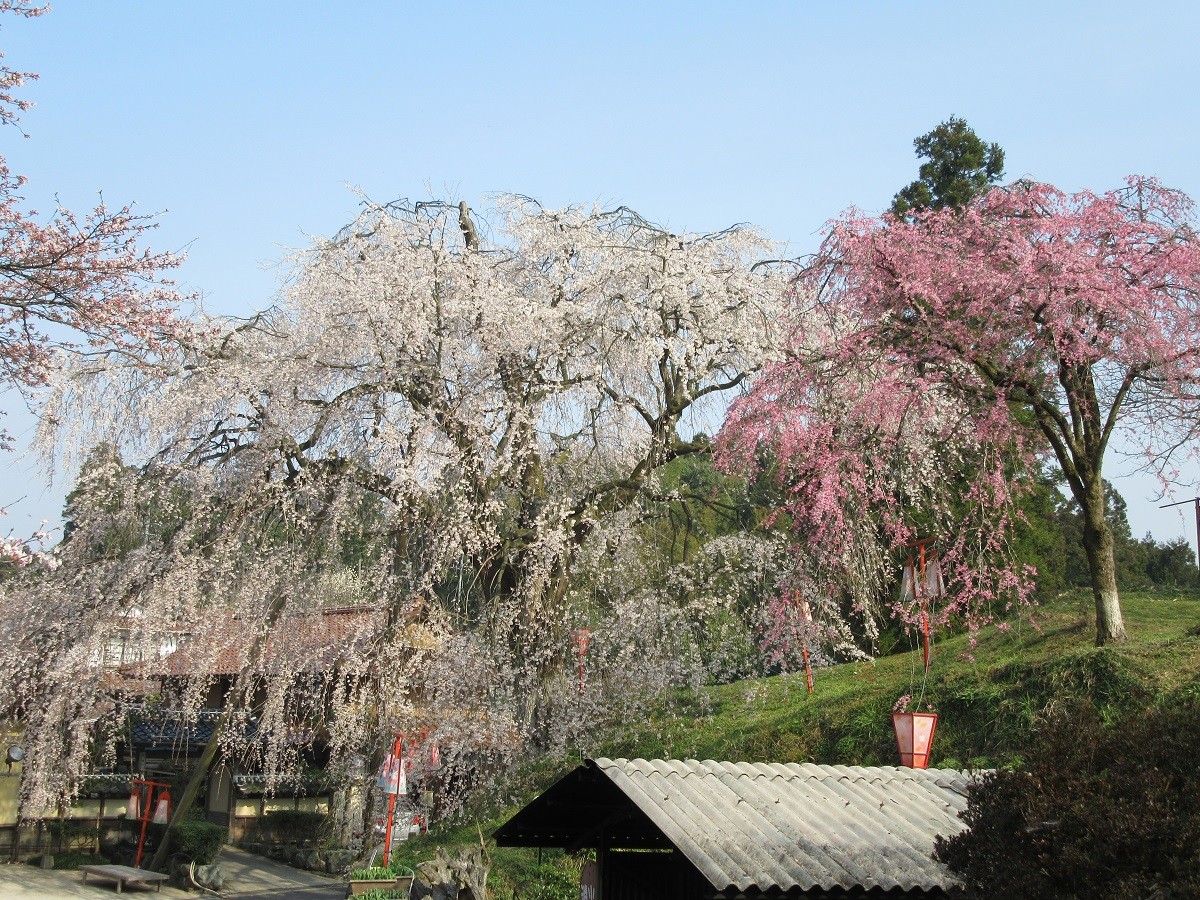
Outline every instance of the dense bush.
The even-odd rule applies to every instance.
[[[100,830],[89,820],[49,819],[45,821],[45,830],[51,838],[53,848],[56,852],[65,851],[90,852],[100,837]]]
[[[1094,707],[1082,706],[1055,716],[1040,732],[1022,767],[990,774],[973,790],[964,817],[969,830],[939,842],[935,855],[961,877],[971,897],[1107,898],[1200,897],[1200,772],[1195,759],[1200,742],[1200,705],[1194,700],[1166,709],[1150,710],[1104,725]]]
[[[201,865],[209,865],[214,861],[227,838],[227,828],[202,820],[186,820],[171,828],[171,852],[180,854]]]
[[[327,814],[315,811],[282,809],[268,812],[263,819],[261,827],[265,837],[283,843],[303,843],[317,840],[322,834],[328,819]]]

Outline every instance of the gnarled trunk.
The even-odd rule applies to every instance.
[[[490,860],[482,846],[460,850],[456,857],[451,858],[444,848],[438,848],[435,859],[420,864],[417,869],[419,882],[413,885],[412,897],[427,897],[431,900],[487,900],[488,894],[486,886],[490,867]]]

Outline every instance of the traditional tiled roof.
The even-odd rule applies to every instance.
[[[311,673],[331,671],[356,646],[371,639],[379,631],[383,613],[370,607],[346,607],[285,616],[277,621],[267,637],[256,668],[267,671],[288,670]],[[181,676],[194,675],[237,675],[245,669],[255,640],[255,633],[248,622],[232,614],[221,614],[218,618],[193,632],[181,648],[163,658],[157,666],[157,674]]]
[[[496,833],[497,843],[512,846],[585,846],[603,830],[607,847],[677,847],[715,890],[730,896],[825,891],[918,891],[938,893],[957,886],[950,872],[932,859],[935,836],[956,834],[965,827],[958,815],[965,807],[971,776],[955,770],[788,764],[602,758],[588,761],[524,808]]]
[[[211,737],[215,729],[215,720],[209,719],[195,721],[185,725],[170,719],[164,719],[156,721],[143,721],[133,723],[131,727],[131,737],[133,745],[139,749],[150,752],[176,751],[177,752],[200,751]]]

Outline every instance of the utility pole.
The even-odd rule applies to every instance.
[[[1197,532],[1197,554],[1198,566],[1200,566],[1200,496],[1189,500],[1185,500],[1160,506],[1161,509],[1169,508],[1189,503],[1194,503]]]

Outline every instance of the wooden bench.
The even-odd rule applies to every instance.
[[[156,890],[160,892],[162,882],[168,880],[168,875],[152,871],[121,865],[82,865],[80,869],[85,883],[89,874],[114,880],[117,886],[116,891],[119,895],[126,884],[138,884],[146,887],[151,882],[155,883]]]

